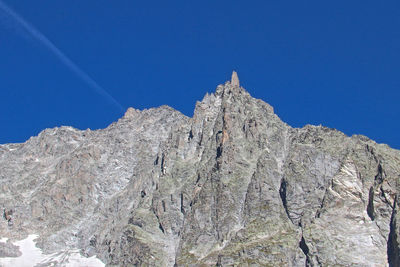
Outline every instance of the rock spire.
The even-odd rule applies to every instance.
[[[231,81],[231,85],[237,87],[241,86],[240,85],[238,76],[236,71],[234,71],[232,72]]]

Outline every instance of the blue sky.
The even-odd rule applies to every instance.
[[[179,1],[43,0],[39,1],[25,0],[0,0],[36,29],[79,69],[75,70],[58,55],[0,8],[0,143],[22,142],[46,128],[68,124],[81,129],[96,129],[105,127],[123,115],[122,111],[99,90],[103,89],[125,108],[130,106],[141,109],[167,104],[189,116],[192,115],[196,100],[201,100],[206,92],[213,92],[217,85],[229,79],[232,69],[237,70],[242,85],[255,97],[260,98],[274,106],[276,112],[285,122],[297,128],[309,124],[320,124],[340,130],[349,135],[363,134],[381,143],[386,143],[395,148],[400,148],[400,126],[398,122],[400,115],[400,1]],[[100,87],[96,88],[81,75],[85,75]]]

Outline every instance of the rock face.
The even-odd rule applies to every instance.
[[[279,119],[270,105],[249,95],[240,85],[235,72],[231,81],[217,87],[216,92],[205,96],[197,105],[192,119],[167,106],[141,111],[129,108],[124,117],[102,130],[82,131],[69,127],[47,129],[22,144],[0,145],[0,204],[11,220],[3,218],[0,224],[0,238],[21,239],[31,234],[39,235],[38,246],[48,254],[67,249],[81,249],[82,256],[96,256],[109,266],[374,266],[400,266],[400,211],[400,152],[361,136],[349,137],[334,129],[308,125],[302,128],[292,128]],[[18,254],[8,245],[7,255]]]

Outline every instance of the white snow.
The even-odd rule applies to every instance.
[[[0,243],[6,243],[8,239],[9,238],[1,238],[0,241]]]
[[[22,255],[19,257],[10,257],[0,258],[0,266],[10,266],[27,267],[34,266],[37,264],[49,264],[49,266],[81,267],[87,266],[96,267],[103,267],[106,265],[94,256],[86,258],[79,254],[79,250],[69,250],[51,254],[46,255],[42,253],[41,249],[36,247],[34,240],[39,236],[34,234],[27,237],[28,238],[18,241],[12,243],[17,246],[18,246]],[[6,238],[2,238],[0,241],[8,240]]]

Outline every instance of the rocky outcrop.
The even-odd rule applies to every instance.
[[[280,120],[270,105],[252,97],[240,86],[238,77],[234,71],[231,81],[217,87],[216,92],[205,96],[197,105],[192,119],[166,106],[142,111],[129,108],[124,117],[102,130],[82,131],[69,127],[48,129],[22,144],[7,144],[0,146],[0,205],[6,210],[13,210],[11,226],[4,218],[0,226],[0,236],[20,240],[30,234],[39,234],[38,244],[47,254],[67,249],[80,249],[85,256],[96,256],[109,266],[348,266],[399,266],[399,219],[400,152],[361,136],[349,137],[334,129],[308,125],[300,129],[291,127]]]

